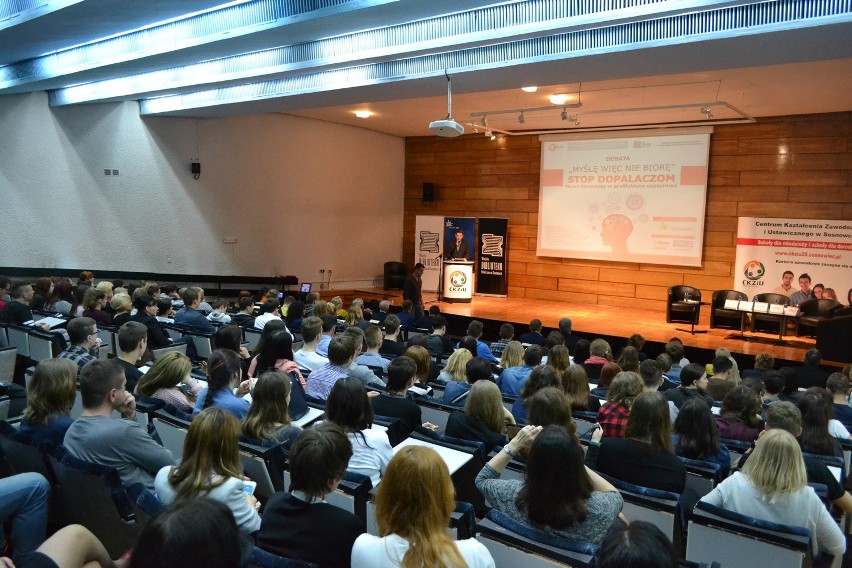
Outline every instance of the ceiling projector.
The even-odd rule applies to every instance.
[[[455,120],[451,118],[446,118],[448,119],[434,121],[429,124],[429,128],[430,132],[438,136],[445,137],[456,137],[464,134],[464,127]]]

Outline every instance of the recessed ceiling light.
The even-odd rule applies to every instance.
[[[528,93],[533,93],[537,91],[538,87],[536,86],[525,86],[527,87],[522,87],[521,90]]]
[[[359,110],[354,112],[355,116],[359,118],[367,118],[371,117],[373,113],[370,111],[363,110]]]
[[[557,105],[561,105],[565,103],[570,97],[566,94],[554,94],[549,97],[550,103]]]

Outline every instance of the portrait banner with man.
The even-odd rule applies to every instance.
[[[508,268],[507,264],[508,234],[508,218],[479,218],[478,227],[479,254],[476,266],[476,292],[483,295],[506,296],[508,288]]]
[[[825,288],[834,293],[840,302],[846,304],[848,293],[852,285],[852,221],[837,220],[739,217],[738,224],[735,272],[733,289],[746,293],[750,298],[759,293],[779,293],[792,298],[798,292],[804,292],[807,296],[815,288],[822,299]]]

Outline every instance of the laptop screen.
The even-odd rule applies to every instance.
[[[300,288],[300,292],[304,294],[310,293],[311,292],[312,284],[310,283],[301,283]]]

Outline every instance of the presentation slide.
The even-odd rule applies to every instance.
[[[574,258],[687,266],[701,266],[705,211],[710,129],[702,128],[675,132],[631,133],[620,136],[616,133],[594,133],[573,135],[545,135],[541,137],[542,153],[537,255]]]

